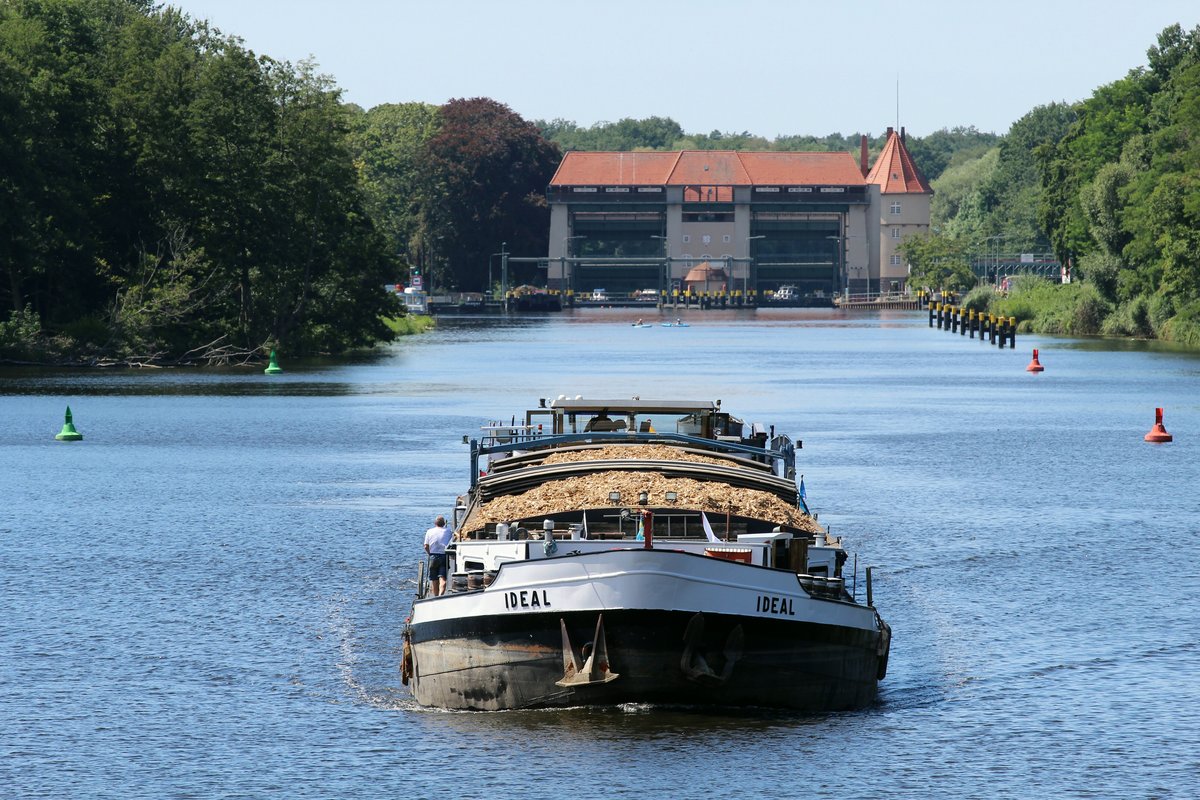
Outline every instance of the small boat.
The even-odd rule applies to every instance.
[[[662,327],[673,328],[671,327],[676,327],[680,328],[685,327],[690,327],[690,323],[685,323],[678,319],[675,323],[667,322],[661,323]]]
[[[874,607],[870,568],[864,573],[865,602],[860,601],[857,569],[848,577],[843,543],[809,513],[796,479],[796,442],[759,424],[750,425],[722,410],[720,402],[561,398],[540,403],[510,425],[490,424],[470,444],[470,489],[455,502],[454,540],[446,550],[450,574],[446,594],[431,596],[421,564],[416,598],[403,632],[402,678],[420,705],[447,709],[488,710],[636,703],[731,707],[756,706],[819,712],[862,708],[873,702],[887,666],[891,632]]]
[[[800,297],[796,287],[791,285],[783,285],[776,290],[771,301],[778,303],[790,303],[798,301]]]
[[[632,327],[637,328],[650,328],[655,327],[651,324],[646,323],[640,319],[633,323],[632,322]]]

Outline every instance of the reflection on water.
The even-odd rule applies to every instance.
[[[680,795],[767,796],[786,786],[810,796],[1189,796],[1200,768],[1190,743],[1200,725],[1200,684],[1193,679],[1200,619],[1198,356],[1158,344],[1018,336],[1018,350],[1002,350],[928,328],[921,313],[850,316],[827,310],[687,312],[600,309],[513,319],[443,318],[435,331],[344,360],[288,360],[278,377],[251,368],[114,371],[0,369],[0,709],[0,782],[12,796],[431,796],[479,792],[520,797]],[[879,704],[862,712],[807,717],[755,710],[719,712],[638,707],[475,714],[419,710],[399,682],[399,632],[411,604],[422,533],[470,480],[462,434],[557,394],[708,398],[805,441],[798,457],[811,504],[875,573],[876,599],[896,634]],[[1165,406],[1171,445],[1144,444],[1155,406]],[[54,442],[67,402],[85,441]],[[686,317],[688,328],[632,328],[632,320]],[[1035,346],[1047,373],[1023,372]]]

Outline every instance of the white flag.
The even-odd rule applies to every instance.
[[[587,526],[586,509],[583,514],[582,521],[582,539],[588,539],[588,530]]]
[[[720,541],[715,535],[707,518],[703,511],[701,514],[701,518],[702,524],[707,540],[715,543]]]

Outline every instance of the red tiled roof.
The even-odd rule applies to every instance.
[[[915,193],[932,193],[932,189],[913,161],[900,135],[889,127],[887,140],[878,159],[866,178],[866,182],[878,184],[882,194]]]
[[[750,184],[750,179],[742,165],[737,153],[733,151],[684,151],[679,154],[679,159],[668,180],[670,185],[737,186],[745,186]]]
[[[687,195],[698,195],[691,199],[707,199],[707,189],[713,188],[713,200],[732,200],[731,186],[777,185],[863,185],[865,181],[851,153],[696,151],[666,152],[573,152],[566,154],[551,182],[551,186],[683,185]]]
[[[864,181],[860,169],[853,156],[848,152],[746,152],[739,155],[753,185],[862,185]]]
[[[582,152],[574,151],[566,154],[550,183],[557,186],[613,185],[665,185],[681,153],[675,152]]]

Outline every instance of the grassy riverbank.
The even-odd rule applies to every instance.
[[[425,332],[434,328],[435,324],[433,317],[414,315],[408,315],[397,318],[384,318],[384,324],[398,336],[410,335]]]
[[[1149,296],[1139,295],[1126,302],[1114,302],[1102,296],[1095,285],[1084,282],[1062,285],[1039,278],[1022,278],[1014,282],[1013,289],[1006,295],[999,294],[991,287],[977,287],[966,296],[963,304],[966,308],[1018,319],[1018,331],[1056,335],[1100,335],[1169,341],[1200,350],[1200,301],[1179,307],[1169,298],[1159,295]]]

